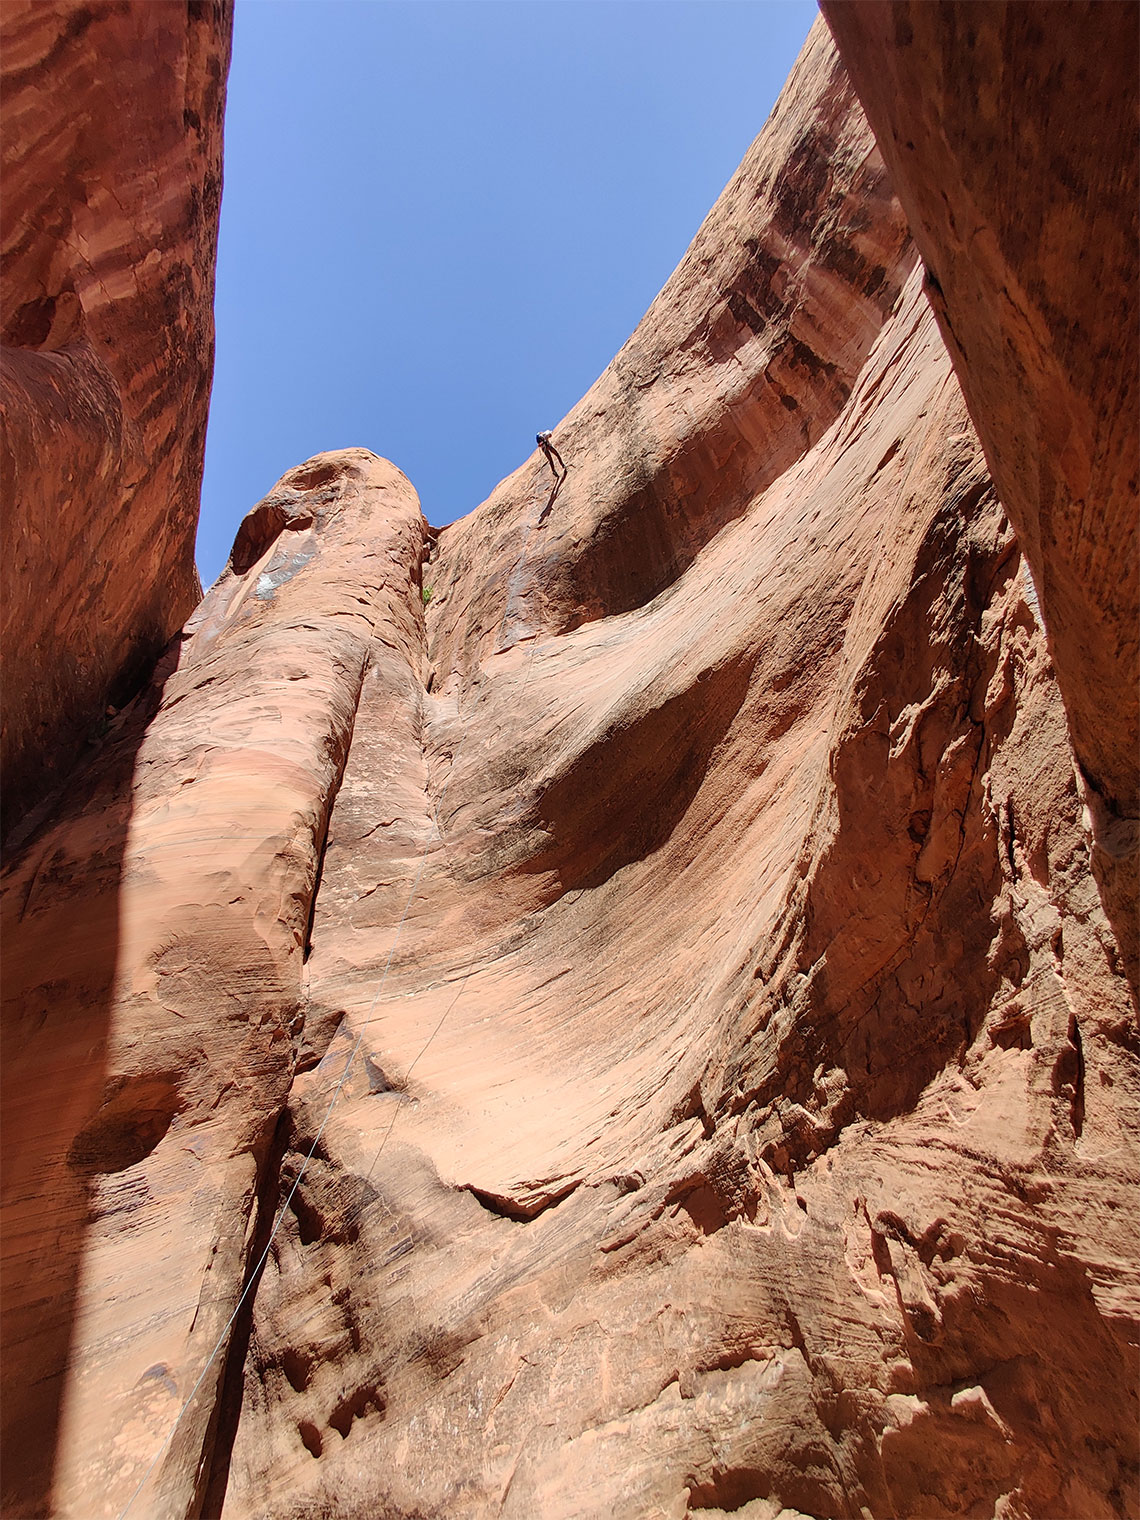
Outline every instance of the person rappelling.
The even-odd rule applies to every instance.
[[[554,480],[550,496],[539,519],[539,525],[543,522],[550,511],[566,477],[568,469],[561,455],[553,443],[553,430],[546,430],[536,434],[536,441],[541,448],[551,469]]]
[[[567,470],[565,463],[552,441],[553,437],[553,430],[547,430],[536,434],[536,440],[542,449],[546,457],[557,482],[559,478],[559,467],[564,477]]]

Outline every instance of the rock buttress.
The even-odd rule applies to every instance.
[[[391,660],[420,671],[423,608],[415,590],[424,532],[417,499],[401,473],[362,449],[319,456],[286,476],[244,522],[229,567],[160,664],[152,685],[119,718],[64,808],[35,836],[4,879],[4,1471],[4,1512],[117,1517],[146,1477],[131,1514],[175,1517],[200,1513],[229,1349],[229,1325],[274,1199],[277,1122],[304,1044],[305,960],[315,882],[366,671]]]

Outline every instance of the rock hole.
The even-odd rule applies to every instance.
[[[41,296],[21,305],[5,324],[3,342],[15,347],[39,350],[56,351],[77,336],[81,325],[82,309],[74,291],[64,291],[55,296]]]
[[[290,1207],[297,1221],[300,1242],[304,1247],[320,1240],[324,1232],[325,1221],[321,1212],[304,1198],[299,1188],[292,1196]]]
[[[1067,1040],[1061,1047],[1054,1062],[1052,1074],[1052,1087],[1055,1094],[1069,1104],[1072,1127],[1076,1138],[1080,1137],[1083,1130],[1085,1107],[1084,1081],[1085,1075],[1082,1039],[1075,1018],[1070,1017]]]
[[[340,477],[341,470],[339,465],[329,462],[300,466],[284,483],[287,488],[302,491],[308,491],[331,483]]]
[[[704,1235],[711,1235],[724,1227],[727,1222],[727,1214],[715,1190],[707,1184],[701,1184],[688,1192],[678,1200],[682,1209],[688,1214],[691,1221]]]
[[[758,1469],[738,1468],[715,1472],[704,1480],[690,1479],[688,1504],[692,1510],[708,1509],[730,1513],[743,1508],[754,1501],[768,1499],[771,1492],[769,1476]]]
[[[21,305],[10,319],[4,335],[5,342],[13,346],[38,349],[47,341],[55,314],[55,298],[43,296],[34,299]]]
[[[1077,1021],[1074,1016],[1070,1020],[1069,1039],[1075,1051],[1076,1061],[1076,1070],[1071,1101],[1072,1124],[1075,1136],[1079,1139],[1083,1131],[1085,1112],[1085,1066],[1082,1037]]]
[[[908,834],[913,842],[918,843],[924,841],[929,831],[932,815],[930,810],[920,810],[912,813],[908,825]]]
[[[343,1439],[347,1439],[354,1421],[369,1412],[383,1414],[385,1406],[382,1396],[377,1385],[364,1385],[342,1401],[329,1416],[329,1425],[339,1433]]]
[[[308,1386],[311,1373],[311,1357],[291,1348],[286,1350],[282,1358],[282,1368],[289,1383],[295,1392],[303,1392]]]
[[[323,1445],[320,1433],[316,1426],[311,1421],[303,1420],[298,1424],[298,1432],[302,1442],[312,1457],[318,1458],[322,1455]]]
[[[989,1038],[992,1044],[1003,1049],[1019,1048],[1024,1050],[1032,1048],[1031,1010],[1023,1006],[1019,999],[1013,999],[1001,1012],[989,1031]]]
[[[390,1094],[401,1096],[406,1096],[406,1085],[399,1080],[390,1078],[383,1068],[370,1057],[366,1055],[365,1060],[365,1068],[368,1079],[369,1095]]]
[[[143,1079],[118,1078],[108,1085],[102,1104],[93,1119],[76,1135],[67,1158],[74,1168],[99,1173],[116,1173],[135,1165],[153,1152],[165,1135],[181,1105],[178,1087],[170,1075]]]
[[[938,1338],[939,1324],[936,1314],[929,1305],[918,1303],[904,1304],[904,1314],[915,1333],[925,1344],[934,1344]]]
[[[239,527],[230,556],[231,569],[238,575],[245,574],[260,558],[286,528],[298,530],[312,525],[312,513],[288,508],[282,501],[263,501],[249,513]]]

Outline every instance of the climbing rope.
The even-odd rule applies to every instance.
[[[267,1241],[252,1270],[248,1274],[246,1284],[191,1391],[174,1420],[164,1440],[116,1520],[124,1520],[164,1455],[230,1334],[238,1316],[257,1283],[280,1228],[315,1153],[356,1058],[385,985],[401,934],[416,896],[433,842],[442,839],[439,817],[463,743],[452,758],[448,778],[433,809],[433,828],[426,841],[412,888],[393,938],[381,978],[314,1138],[278,1212]],[[528,524],[520,555],[508,584],[508,594],[497,645],[501,642],[510,608],[510,585],[523,566],[533,527],[543,525],[566,479],[566,466],[550,442],[550,433],[537,435],[555,478],[547,503],[535,523]],[[405,1081],[439,1033],[462,994],[474,968],[470,966],[456,994],[405,1073]],[[401,1110],[397,1106],[369,1167],[366,1180],[370,1180]],[[535,645],[531,646],[522,689],[528,684]],[[552,452],[563,466],[561,475],[556,471]]]

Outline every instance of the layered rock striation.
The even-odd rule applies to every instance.
[[[3,207],[0,216],[0,407],[0,489],[4,504],[0,564],[5,672],[2,758],[6,832],[68,774],[108,715],[136,693],[167,641],[188,618],[201,594],[193,557],[213,356],[214,267],[221,183],[222,131],[232,0],[82,5],[72,0],[5,0],[0,17]]]
[[[1140,458],[1136,422],[1140,404],[1140,359],[1134,315],[1140,308],[1140,27],[1132,7],[1073,2],[1046,10],[1018,4],[931,5],[911,0],[823,0],[823,8],[873,126],[928,271],[928,290],[997,486],[1037,586],[1093,833],[1094,868],[1124,954],[1134,993],[1140,983],[1138,884],[1140,833]]]
[[[559,487],[537,453],[468,518],[434,535],[400,472],[362,449],[318,456],[288,474],[242,524],[227,571],[5,881],[8,1166],[5,1200],[6,1375],[37,1389],[38,1407],[7,1404],[6,1499],[16,1513],[254,1517],[942,1517],[1136,1514],[1137,1012],[1092,861],[1097,846],[1041,610],[924,287],[925,273],[852,86],[820,22],[764,130],[640,328],[554,435],[569,470]]]

